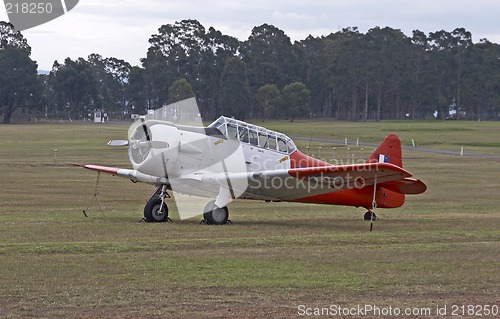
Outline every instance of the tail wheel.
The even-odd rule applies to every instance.
[[[372,220],[372,213],[373,215],[373,220],[376,220],[377,218],[376,214],[374,213],[376,212],[367,211],[364,215],[364,220],[366,220],[368,221]]]
[[[220,225],[226,224],[228,222],[229,212],[227,206],[220,208],[215,205],[215,201],[211,201],[205,206],[204,213],[204,219],[207,224]]]
[[[145,206],[144,211],[144,217],[147,222],[163,222],[167,221],[168,217],[168,208],[164,201],[163,204],[163,208],[162,205],[162,200],[159,198],[151,198],[153,199],[149,200]]]

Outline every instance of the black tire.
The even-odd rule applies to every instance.
[[[368,211],[364,214],[364,220],[371,221],[372,218],[371,213],[372,212]],[[373,211],[373,220],[376,220],[377,218],[376,214]]]
[[[159,198],[154,198],[150,200],[149,200],[145,206],[144,211],[144,217],[147,222],[165,222],[168,218],[168,208],[166,204],[167,203],[163,203],[163,208],[160,214],[161,199]]]
[[[206,223],[212,225],[223,225],[227,223],[228,221],[229,215],[229,211],[227,207],[227,206],[220,208],[215,205],[215,201],[210,201],[205,207],[203,216]]]

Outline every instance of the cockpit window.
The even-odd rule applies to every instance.
[[[269,147],[267,147],[271,150],[276,150],[276,137],[274,136],[269,136],[268,143],[269,143]]]
[[[267,129],[259,126],[234,119],[222,116],[210,125],[208,127],[216,128],[225,136],[230,139],[250,144],[262,148],[289,154],[295,151],[296,147],[292,140],[284,134]]]
[[[227,124],[227,136],[228,138],[238,140],[238,135],[237,128],[236,126],[231,124]]]
[[[248,137],[248,129],[240,126],[239,128],[238,126],[239,136],[239,140],[242,142],[248,143],[249,142]]]
[[[227,126],[223,123],[224,124],[221,124],[218,128],[221,133],[225,136],[227,136],[226,127]]]
[[[267,148],[268,144],[268,139],[267,134],[266,134],[259,132],[258,134],[259,146],[265,148]]]
[[[287,152],[287,148],[286,143],[282,138],[278,138],[278,148],[280,152]]]
[[[251,129],[249,131],[249,138],[250,144],[257,146],[258,146],[258,139],[257,132]]]

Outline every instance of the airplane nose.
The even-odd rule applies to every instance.
[[[133,164],[140,164],[147,158],[150,153],[151,149],[151,136],[152,136],[150,128],[144,123],[137,122],[132,126],[136,127],[131,131],[133,132],[129,137],[129,156]]]
[[[173,125],[164,122],[153,120],[143,121],[136,124],[129,139],[129,156],[134,168],[148,174],[163,176],[166,175],[165,169],[170,170],[174,165],[178,155],[179,135],[177,128]],[[163,172],[158,172],[159,167]]]

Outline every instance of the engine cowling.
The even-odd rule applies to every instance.
[[[179,153],[179,133],[177,127],[169,122],[154,120],[148,120],[143,122],[139,122],[131,127],[129,135],[129,157],[134,169],[146,174],[157,176],[166,176],[171,174]]]

